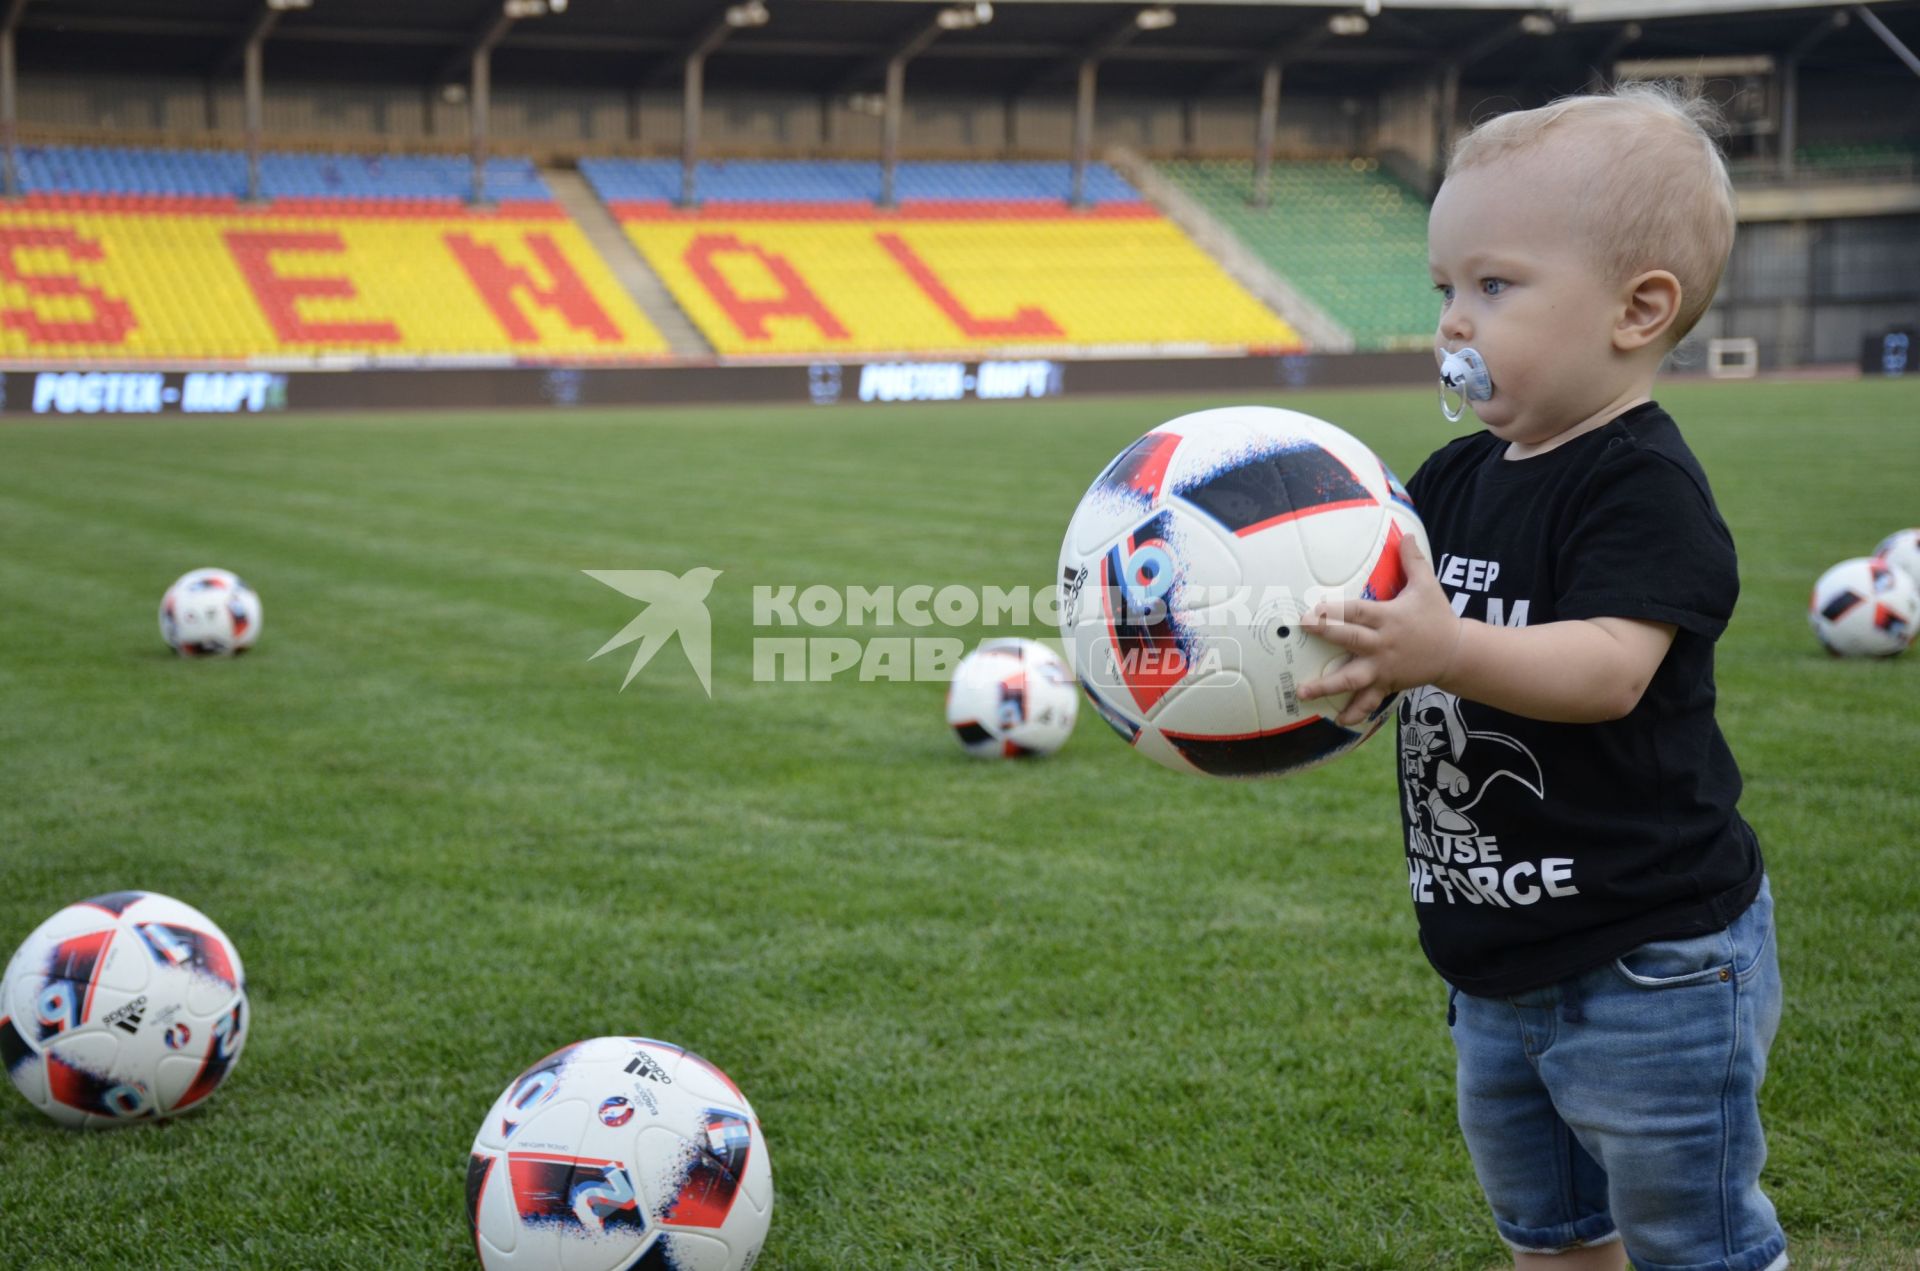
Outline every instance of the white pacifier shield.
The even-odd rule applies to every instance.
[[[1464,415],[1467,401],[1488,401],[1493,395],[1493,387],[1483,357],[1471,347],[1447,352],[1441,364],[1439,396],[1443,415],[1450,421],[1457,421]]]

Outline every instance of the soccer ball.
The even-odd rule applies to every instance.
[[[1920,621],[1920,583],[1879,557],[1846,559],[1825,572],[1815,584],[1810,597],[1809,618],[1814,633],[1828,652],[1836,656],[1890,657],[1904,651],[1913,640]]]
[[[242,962],[232,943],[205,914],[173,898],[145,891],[122,891],[70,905],[39,926],[15,952],[0,981],[0,1056],[13,1083],[35,1107],[66,1126],[97,1127],[171,1116],[196,1106],[222,1084],[241,1054],[249,1023]]]
[[[218,568],[202,568],[185,574],[168,588],[159,607],[159,627],[164,641],[183,657],[228,656],[243,653],[257,641],[262,621],[262,606],[257,594],[233,573]]]
[[[1392,598],[1406,585],[1399,545],[1406,534],[1427,551],[1426,533],[1401,483],[1364,444],[1330,423],[1286,409],[1242,406],[1196,412],[1161,425],[1124,450],[1097,478],[1074,514],[1060,554],[1061,622],[1074,672],[1102,718],[1136,750],[1175,770],[1239,777],[1287,774],[1328,760],[1360,744],[1391,715],[1398,698],[1387,699],[1357,730],[1334,723],[1346,695],[1302,703],[1297,688],[1343,663],[1350,655],[1300,628],[1300,618],[1322,600]]]
[[[470,1151],[466,1190],[469,1221],[480,1262],[489,1271],[745,1271],[756,1259],[769,1227],[774,1196],[766,1144],[752,1107],[727,1075],[702,1058],[675,1045],[641,1038],[602,1037],[565,1046],[520,1074],[489,1110]]]
[[[1890,535],[1875,548],[1873,555],[1886,561],[1909,576],[1916,584],[1920,584],[1920,529],[1908,528]]]
[[[1045,755],[1057,751],[1069,737],[1077,717],[1078,697],[1071,672],[1056,652],[1033,640],[1012,638],[986,641],[961,661],[955,671],[946,698],[946,721],[967,753],[983,757],[1019,757]]]

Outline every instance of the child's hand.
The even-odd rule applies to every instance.
[[[1345,602],[1337,616],[1323,603],[1301,621],[1307,631],[1352,653],[1354,657],[1338,669],[1301,687],[1299,695],[1304,701],[1351,692],[1351,699],[1336,721],[1348,727],[1362,722],[1390,695],[1406,688],[1437,682],[1447,674],[1461,638],[1464,622],[1455,612],[1412,534],[1401,539],[1401,559],[1409,582],[1394,599],[1384,602],[1358,600]]]

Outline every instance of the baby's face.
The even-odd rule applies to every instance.
[[[1610,342],[1617,300],[1583,238],[1570,190],[1578,184],[1549,151],[1534,150],[1449,175],[1430,214],[1430,270],[1441,299],[1435,357],[1470,346],[1482,355],[1494,388],[1492,399],[1470,403],[1483,424],[1500,439],[1525,446],[1544,442],[1603,408],[1615,393],[1619,366]]]

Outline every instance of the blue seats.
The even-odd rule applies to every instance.
[[[21,189],[26,193],[238,198],[246,194],[247,170],[245,154],[229,150],[51,146],[27,146],[19,149]],[[267,199],[462,200],[470,193],[471,162],[458,155],[379,155],[269,151],[260,160],[261,194]],[[518,158],[489,159],[486,174],[487,196],[498,201],[544,201],[552,198],[530,160]]]
[[[881,170],[876,162],[751,160],[703,162],[696,171],[696,190],[702,202],[805,203],[873,203],[881,196]],[[1071,195],[1071,168],[1066,162],[991,162],[913,161],[897,165],[895,195],[900,201],[1020,202],[1063,201]],[[676,202],[680,195],[681,165],[677,160],[582,159],[579,168],[599,196],[606,202]],[[1114,170],[1102,162],[1087,166],[1084,194],[1089,202],[1140,202],[1141,196]]]

